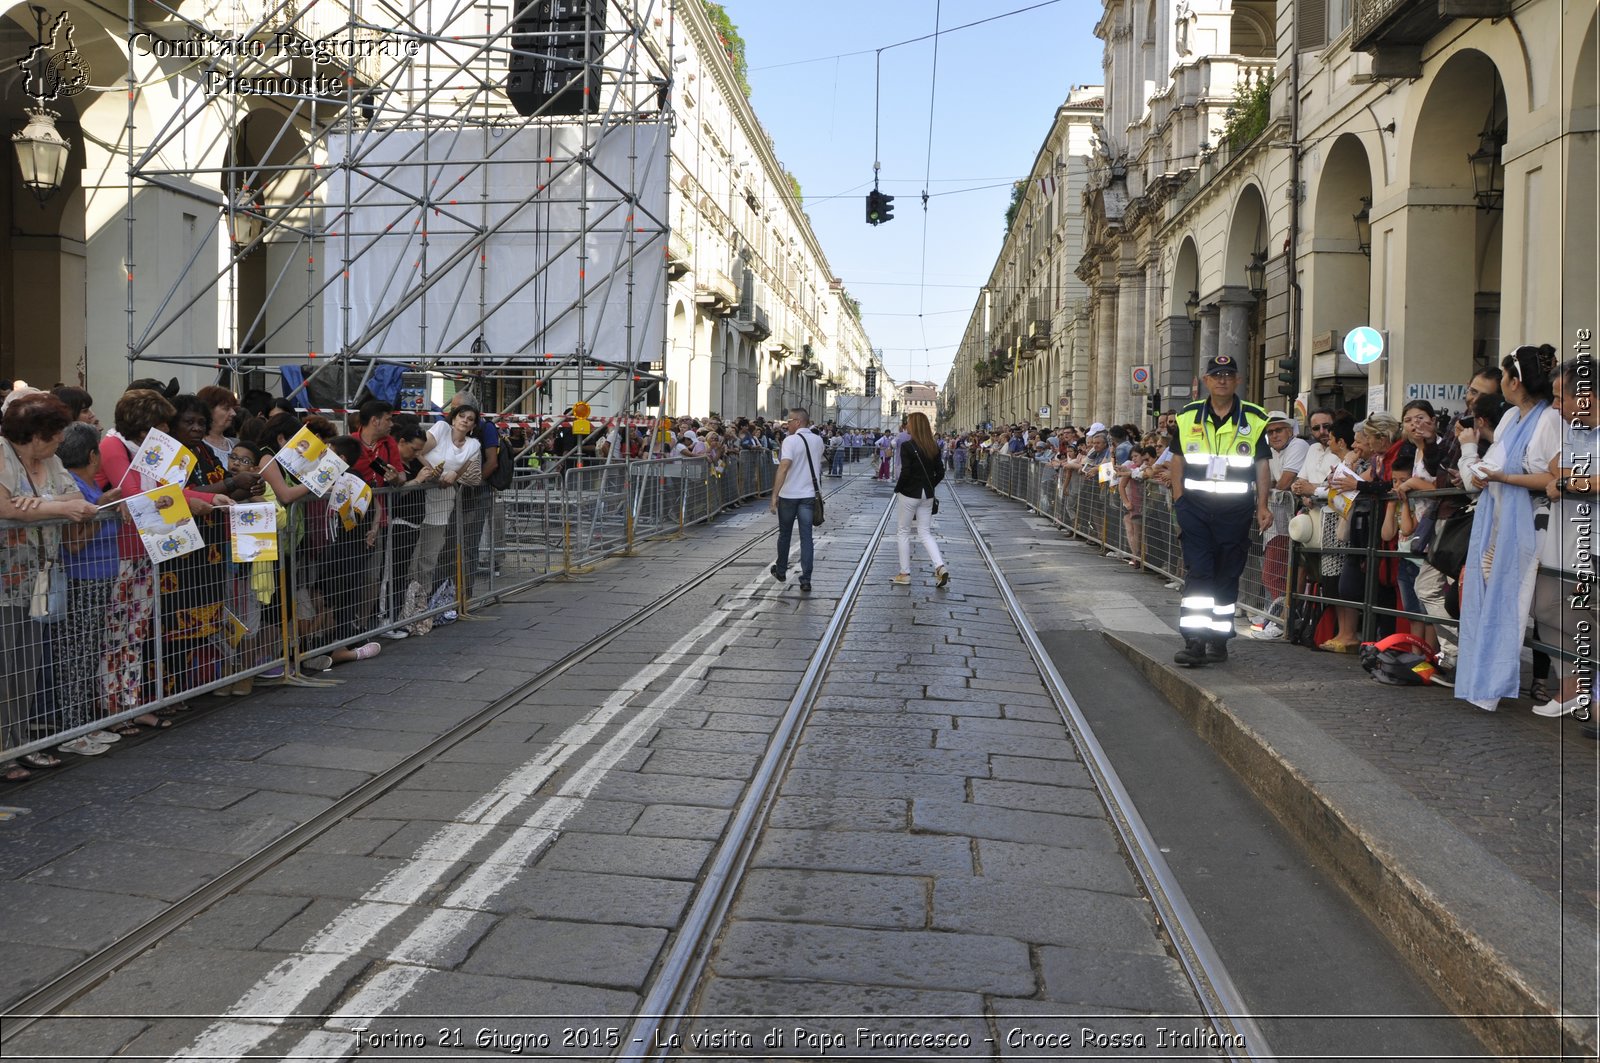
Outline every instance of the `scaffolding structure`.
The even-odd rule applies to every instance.
[[[628,413],[664,376],[672,28],[666,0],[466,0],[223,0],[205,26],[161,0],[128,0],[127,229],[127,355],[130,381],[150,362],[215,367],[230,380],[258,382],[292,364],[302,369],[304,405],[353,405],[385,364],[434,380],[469,380],[488,413],[539,416],[586,400],[601,416]],[[217,190],[217,212],[180,271],[152,279],[137,268],[135,233],[142,194],[157,188],[192,196],[195,183]],[[215,299],[220,327],[216,349],[175,352],[163,337],[204,299]],[[164,79],[174,101],[157,129],[135,131],[136,101],[153,62],[181,67],[181,76]],[[514,71],[547,87],[539,98],[507,95]]]

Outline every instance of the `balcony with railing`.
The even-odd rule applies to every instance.
[[[738,291],[731,278],[721,269],[713,268],[708,271],[703,271],[695,286],[695,303],[705,306],[718,313],[726,313],[739,304]]]
[[[674,229],[668,234],[666,251],[668,276],[672,278],[682,276],[692,268],[692,260],[693,246],[686,236]]]
[[[1172,144],[1177,155],[1197,155],[1200,161],[1167,199],[1169,218],[1177,215],[1238,156],[1246,151],[1272,129],[1271,89],[1275,68],[1274,59],[1231,56],[1212,56],[1180,69],[1174,81],[1182,90],[1177,100],[1198,103],[1180,127],[1174,126]]]
[[[1457,18],[1502,18],[1512,14],[1513,0],[1354,0],[1351,49],[1369,52],[1373,57],[1373,76],[1378,77],[1417,77],[1421,75],[1422,47]]]
[[[757,302],[741,303],[733,320],[734,328],[747,336],[754,342],[759,342],[768,338],[771,334],[770,320],[767,310]]]

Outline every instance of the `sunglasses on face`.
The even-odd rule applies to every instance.
[[[1331,431],[1331,424],[1313,424],[1310,430],[1315,433],[1320,432],[1327,432]]]

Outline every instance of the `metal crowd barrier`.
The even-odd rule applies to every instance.
[[[0,525],[0,763],[153,713],[169,715],[190,698],[213,692],[247,693],[258,683],[320,685],[320,671],[352,657],[361,643],[399,629],[414,637],[493,601],[631,549],[642,541],[711,520],[726,507],[771,491],[777,465],[766,449],[731,452],[717,469],[705,458],[584,464],[562,471],[517,470],[509,488],[385,488],[375,491],[367,514],[349,525],[322,499],[306,498],[278,510],[275,560],[234,560],[225,512],[195,517],[207,546],[156,566],[124,527],[116,509],[107,509],[89,526],[53,520]],[[49,565],[54,607],[35,619],[32,593],[43,562]],[[84,555],[84,541],[102,530],[114,556]],[[42,548],[47,537],[66,539],[49,557]],[[451,494],[448,507],[435,503],[430,525],[427,502]]]
[[[1074,536],[1172,581],[1182,582],[1184,572],[1178,526],[1167,487],[1150,481],[1142,481],[1135,521],[1114,485],[1100,485],[1092,475],[1056,469],[1031,459],[1003,454],[986,454],[983,481],[995,492],[1022,502]],[[1365,546],[1298,544],[1282,533],[1263,539],[1254,535],[1240,587],[1240,607],[1254,619],[1284,622],[1298,599],[1358,610],[1363,641],[1374,641],[1394,619],[1458,630],[1459,619],[1400,608],[1399,588],[1383,586],[1381,573],[1384,560],[1418,558],[1407,551],[1383,549],[1376,533]],[[1361,599],[1343,599],[1323,584],[1322,572],[1324,556],[1344,556],[1346,564],[1364,565]],[[1570,647],[1554,646],[1530,634],[1525,644],[1534,651],[1566,661],[1595,666],[1593,655],[1579,655]],[[1467,491],[1457,489],[1412,493],[1411,498],[1467,499]],[[1379,499],[1374,522],[1381,523],[1384,505],[1396,497],[1391,494]],[[1539,572],[1573,582],[1572,575],[1541,567]]]

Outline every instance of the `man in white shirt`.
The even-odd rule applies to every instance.
[[[779,583],[786,582],[792,531],[797,519],[800,527],[800,591],[810,593],[813,564],[813,543],[814,499],[820,492],[820,478],[823,456],[823,441],[809,429],[809,413],[804,407],[796,407],[788,410],[785,426],[788,433],[782,443],[779,463],[769,509],[779,517],[779,528],[776,563],[768,570]]]
[[[1268,413],[1265,436],[1272,453],[1268,464],[1270,484],[1268,508],[1272,516],[1272,525],[1265,533],[1262,579],[1269,609],[1285,597],[1287,580],[1288,524],[1297,504],[1289,490],[1304,466],[1310,447],[1307,441],[1296,436],[1294,420],[1282,410]],[[1261,639],[1280,639],[1284,632],[1281,615],[1277,620],[1269,619],[1253,625],[1249,635]]]

